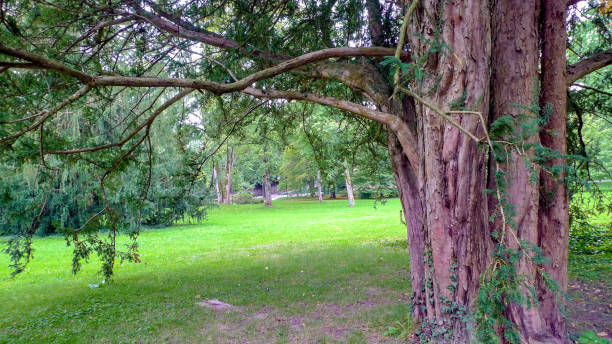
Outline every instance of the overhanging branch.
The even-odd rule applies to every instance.
[[[18,64],[32,68],[53,70],[76,78],[82,82],[94,86],[157,87],[174,87],[200,89],[207,90],[216,94],[220,94],[240,91],[259,81],[267,79],[302,67],[307,65],[332,58],[349,57],[379,57],[393,54],[393,49],[381,47],[367,47],[355,48],[347,47],[323,49],[302,55],[282,62],[272,67],[261,70],[241,79],[231,83],[222,83],[206,80],[182,78],[129,77],[123,76],[94,76],[75,69],[53,60],[6,46],[0,43],[0,53],[28,61],[30,62]]]
[[[612,64],[612,48],[605,51],[584,59],[580,61],[575,64],[568,66],[567,71],[566,81],[566,85],[569,86],[575,82],[588,74],[611,64]]]

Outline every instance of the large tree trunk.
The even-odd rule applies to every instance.
[[[232,172],[234,161],[234,149],[233,147],[227,152],[226,171],[226,190],[224,202],[226,204],[230,204],[231,202],[231,198],[232,176]]]
[[[353,192],[352,183],[348,164],[346,160],[345,161],[345,170],[344,172],[347,195],[349,206],[351,207],[355,205],[355,202]]]
[[[542,29],[541,33],[542,49],[542,64],[541,80],[542,90],[540,102],[545,114],[549,116],[548,121],[540,135],[541,144],[552,150],[563,154],[567,153],[566,138],[566,123],[567,97],[566,74],[566,37],[565,19],[567,0],[542,0]],[[560,176],[552,176],[547,173],[541,173],[540,179],[541,187],[541,194],[538,229],[539,240],[537,244],[541,246],[543,255],[551,258],[551,263],[544,265],[544,270],[554,279],[558,282],[563,291],[567,289],[568,249],[569,223],[568,200],[563,171]],[[546,327],[554,336],[563,338],[565,334],[565,322],[554,295],[546,290],[545,286],[539,286],[542,291],[540,308]],[[557,158],[550,162],[549,166],[566,164],[565,159]]]
[[[537,121],[539,114],[534,108],[537,104],[538,54],[538,16],[536,3],[517,0],[501,0],[496,2],[493,11],[493,44],[492,67],[493,74],[492,89],[493,106],[492,121],[504,116],[510,115],[519,123],[531,128],[523,132],[519,131],[522,126],[517,126],[515,134],[526,144],[539,143]],[[508,247],[518,250],[520,245],[515,238],[536,244],[538,240],[537,228],[538,224],[539,186],[537,179],[531,176],[538,171],[523,163],[525,159],[533,158],[532,151],[520,152],[510,146],[506,162],[498,167],[505,173],[506,197],[513,208],[514,215],[511,219],[512,226],[507,226],[506,235],[503,239]],[[517,327],[522,338],[530,343],[548,336],[539,311],[536,307],[527,308],[523,305],[511,304],[505,314]],[[531,281],[535,280],[535,267],[530,258],[530,254],[523,255],[517,265],[517,273],[526,276]],[[496,164],[491,162],[490,188],[497,188],[494,181]],[[496,199],[489,204],[492,213],[495,213],[498,203]],[[495,230],[501,227],[501,220],[498,216],[495,222]],[[527,294],[527,290],[523,288],[523,293]],[[503,334],[504,328],[498,331]]]
[[[317,194],[319,202],[321,202],[323,201],[322,184],[320,172],[321,171],[317,170],[316,182]]]
[[[420,101],[415,103],[405,97],[402,104],[380,104],[381,108],[397,113],[417,137],[419,161],[410,161],[396,134],[389,133],[389,151],[407,225],[411,263],[411,278],[413,293],[413,316],[438,343],[469,343],[474,335],[461,320],[465,314],[461,309],[473,311],[482,273],[491,261],[495,243],[490,233],[501,230],[502,220],[498,218],[490,224],[488,219],[498,207],[496,199],[484,196],[486,188],[496,188],[493,176],[497,168],[505,173],[507,184],[504,195],[514,210],[507,222],[514,225],[503,240],[509,248],[521,249],[512,232],[520,239],[542,245],[543,251],[558,263],[544,268],[565,287],[567,263],[567,199],[563,184],[548,179],[548,173],[538,181],[523,161],[533,153],[510,152],[508,164],[488,164],[485,152],[471,139]],[[477,115],[453,115],[453,119],[477,137],[484,137],[483,126],[504,115],[510,115],[521,121],[537,121],[538,111],[528,111],[537,105],[539,4],[514,0],[499,0],[490,5],[486,0],[470,0],[455,2],[428,0],[417,7],[408,34],[411,51],[416,58],[427,56],[425,67],[427,74],[438,76],[410,86],[428,102],[447,112],[453,108],[480,112],[486,123],[481,123]],[[547,44],[552,61],[546,64],[546,44],[542,58],[542,103],[555,101],[548,127],[561,134],[553,138],[548,131],[538,137],[537,132],[525,133],[525,143],[541,143],[558,151],[565,152],[565,98],[564,57],[565,37],[557,31],[564,31],[563,16],[566,5],[544,0],[544,37],[547,30],[558,30],[548,36],[562,38]],[[505,314],[515,325],[523,340],[529,343],[562,342],[564,337],[563,320],[553,297],[536,277],[536,266],[526,257],[516,263],[517,273],[528,277],[541,302],[540,306],[531,308],[511,303]],[[428,51],[438,32],[440,41],[451,47],[445,54]],[[540,184],[555,193],[554,204],[546,206],[539,193]],[[434,336],[434,332],[445,332],[446,336]],[[505,328],[498,328],[500,335]]]
[[[425,331],[443,331],[447,335],[436,337],[437,342],[469,343],[472,335],[461,319],[466,317],[461,309],[470,309],[477,293],[480,275],[490,261],[492,244],[490,237],[486,196],[484,192],[486,185],[486,164],[485,153],[475,142],[422,103],[415,103],[416,115],[413,127],[418,132],[420,165],[407,167],[404,157],[394,154],[394,138],[390,143],[393,163],[407,221],[412,265],[412,288],[415,292],[413,303],[421,308],[413,313],[417,321],[426,322]],[[416,56],[428,56],[425,68],[430,75],[440,75],[440,80],[429,80],[415,87],[427,102],[449,111],[450,102],[459,102],[467,109],[481,112],[484,118],[488,118],[491,40],[488,1],[425,1],[415,12],[418,24],[412,24],[409,36],[411,49]],[[454,119],[476,136],[483,137],[482,124],[477,116],[453,115]],[[431,45],[417,36],[421,35],[432,42],[439,29],[440,40],[452,47],[452,53],[430,53]]]

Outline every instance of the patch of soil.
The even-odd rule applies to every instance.
[[[210,300],[205,300],[200,302],[196,302],[196,304],[203,307],[207,307],[216,310],[226,310],[231,309],[236,307],[232,305],[216,299],[212,299]]]
[[[216,339],[218,343],[252,343],[275,343],[281,335],[287,343],[311,343],[318,342],[322,337],[336,341],[343,341],[354,331],[360,331],[368,343],[380,343],[384,342],[380,329],[369,329],[367,324],[363,323],[362,315],[375,307],[385,306],[397,302],[398,297],[378,288],[370,287],[366,291],[364,298],[353,303],[341,305],[327,302],[303,303],[296,305],[296,309],[306,308],[306,311],[295,314],[288,314],[271,306],[265,306],[255,309],[239,309],[240,319],[224,317],[222,313],[217,313],[217,319],[216,324],[209,324],[200,332],[205,335],[215,332],[221,335]]]
[[[568,289],[568,293],[570,297],[568,304],[568,329],[570,333],[576,335],[579,333],[590,330],[602,335],[606,332],[608,340],[612,340],[612,284],[601,282],[587,283],[576,280],[569,282]]]

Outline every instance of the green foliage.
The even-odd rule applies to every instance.
[[[571,221],[569,231],[569,248],[571,253],[578,254],[593,254],[607,252],[612,252],[612,221],[605,224],[593,224],[590,220],[592,216],[596,216],[597,212],[592,208],[588,207],[584,207],[580,204],[576,202],[571,202],[570,207]]]
[[[582,255],[570,254],[569,261],[569,274],[584,282],[589,282],[600,281],[608,284],[612,277],[612,253],[603,253],[601,254],[596,254]]]
[[[521,260],[529,261],[536,269],[536,276],[557,299],[558,304],[562,304],[562,292],[557,283],[542,269],[543,265],[550,262],[550,258],[542,256],[542,250],[534,243],[520,239],[516,233],[517,225],[513,219],[515,213],[514,208],[507,198],[506,191],[512,181],[504,170],[495,168],[495,186],[498,190],[489,190],[490,194],[496,198],[498,205],[490,220],[500,225],[491,233],[496,246],[493,255],[493,261],[481,275],[474,317],[476,325],[475,335],[480,343],[502,343],[497,333],[502,332],[505,342],[519,344],[521,340],[517,325],[508,316],[507,310],[514,305],[527,308],[538,307],[538,295],[531,277],[518,272],[518,266]],[[492,123],[490,134],[494,144],[489,152],[498,164],[518,164],[512,158],[511,152],[517,152],[530,173],[530,182],[536,183],[540,173],[548,173],[559,178],[562,171],[572,171],[570,166],[558,166],[549,164],[553,159],[564,156],[541,145],[538,140],[529,140],[530,137],[537,136],[542,129],[550,111],[545,108],[541,110],[536,106],[529,107],[518,105],[514,105],[526,112],[515,116],[502,116]],[[510,246],[509,240],[517,241]],[[540,202],[546,201],[541,197]]]
[[[588,331],[584,333],[578,338],[577,343],[582,344],[607,344],[612,343],[611,341],[606,338],[599,337],[595,332],[591,331]]]
[[[395,337],[400,340],[407,340],[414,331],[412,324],[411,317],[411,313],[406,313],[403,318],[397,320],[390,326],[387,329],[384,333],[385,336]]]

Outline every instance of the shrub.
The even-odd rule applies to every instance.
[[[582,209],[579,204],[570,204],[569,251],[575,254],[594,254],[608,252],[612,252],[612,223],[600,224],[592,224],[588,219],[595,216],[595,211],[592,209]]]
[[[244,190],[241,190],[232,196],[232,199],[233,203],[238,204],[251,204],[262,203],[263,199],[254,198],[250,193]]]

